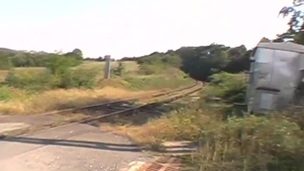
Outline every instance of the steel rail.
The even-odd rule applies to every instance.
[[[100,107],[107,105],[116,104],[114,103],[119,103],[127,101],[133,101],[147,99],[151,98],[164,96],[177,92],[189,89],[194,87],[198,85],[199,83],[197,80],[194,84],[190,86],[184,87],[169,91],[165,91],[158,93],[156,93],[141,95],[134,97],[130,97],[122,99],[115,100],[107,102],[94,104],[90,105],[82,106],[78,107],[70,108],[59,110],[52,111],[38,114],[34,114],[37,115],[41,115],[39,116],[47,115],[58,114],[70,112],[74,112],[78,110],[91,109],[89,108]]]
[[[53,123],[49,124],[40,125],[37,127],[31,128],[30,130],[22,131],[19,133],[14,133],[14,136],[23,135],[30,135],[34,132],[43,130],[50,129],[62,126],[73,125],[79,123],[87,123],[100,120],[100,119],[105,118],[116,115],[125,114],[136,110],[155,105],[162,103],[166,103],[188,95],[200,90],[202,88],[202,84],[200,83],[195,83],[197,84],[191,86],[182,88],[172,91],[164,93],[160,93],[164,95],[157,95],[153,98],[148,103],[139,105],[140,106],[132,106],[128,108],[114,109],[116,111],[103,111],[103,109],[99,109],[102,113],[97,116],[90,116],[85,118],[74,120],[62,121],[59,125],[55,124],[55,126]],[[108,103],[105,103],[98,106],[106,107],[106,105],[113,104],[114,104],[123,100],[120,100],[112,102]],[[10,137],[10,135],[0,135],[0,139],[6,138]],[[87,106],[89,107],[85,107],[77,108],[78,109],[89,109],[93,107],[91,106]],[[65,113],[69,110],[64,110]],[[64,111],[59,111],[62,112]]]
[[[173,92],[171,92],[169,93],[173,95],[171,96],[167,96],[167,93],[163,98],[155,97],[153,98],[155,99],[150,99],[150,102],[137,106],[124,109],[118,109],[117,111],[105,113],[95,117],[85,118],[79,121],[79,120],[76,122],[80,123],[85,123],[95,121],[104,118],[120,114],[122,114],[136,110],[153,105],[161,103],[167,103],[175,100],[193,93],[199,91],[202,87],[201,85],[197,83],[195,86],[191,86],[187,88],[183,88],[183,90],[177,90]],[[160,97],[162,97],[161,95]]]

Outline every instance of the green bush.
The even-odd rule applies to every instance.
[[[54,86],[53,82],[54,78],[51,73],[47,70],[33,70],[28,69],[24,70],[11,70],[8,74],[5,80],[6,84],[12,87],[25,89],[32,90],[43,90],[51,88]]]
[[[78,65],[81,64],[82,61],[73,57],[69,57],[57,55],[53,54],[55,55],[51,56],[47,59],[46,66],[52,73],[52,74],[57,75],[61,75],[65,73],[70,68]]]
[[[4,56],[0,57],[0,70],[7,70],[11,69],[12,65],[11,61],[10,61],[9,57],[6,56],[2,57]]]
[[[163,65],[155,65],[145,64],[141,64],[139,67],[139,74],[148,75],[159,74],[164,72],[165,68]]]
[[[206,92],[209,96],[213,96],[218,97],[222,99],[227,102],[244,102],[245,98],[246,89],[245,78],[245,74],[232,74],[224,72],[220,72],[220,73],[212,75],[210,78],[211,79],[210,86],[209,85]]]
[[[220,124],[213,125],[213,124],[206,125],[201,134],[201,145],[200,150],[195,159],[193,160],[196,165],[196,170],[203,171],[217,170],[234,171],[242,170],[251,171],[302,171],[304,167],[303,163],[304,159],[304,145],[303,132],[298,125],[283,118],[267,117],[259,117],[252,116],[244,118],[232,118],[227,122],[223,122]]]
[[[121,61],[120,63],[119,61],[118,66],[111,70],[114,75],[118,76],[122,76],[125,72],[126,69],[123,63]]]
[[[12,98],[10,91],[8,88],[9,87],[3,86],[1,86],[0,89],[0,101],[4,101],[8,100]]]
[[[89,69],[79,68],[75,68],[77,69],[73,69],[69,70],[66,72],[61,76],[59,85],[57,85],[58,87],[65,88],[92,88],[95,86],[96,82],[96,78],[99,72],[99,70],[95,69]]]
[[[164,118],[170,121],[166,123],[168,128],[172,128],[168,131],[164,130],[158,134],[158,138],[162,140],[190,140],[199,143],[198,151],[192,154],[189,161],[190,170],[201,171],[222,171],[220,170],[230,171],[303,171],[304,167],[304,133],[300,126],[295,122],[283,116],[249,116],[240,118],[232,117],[224,121],[218,118],[219,113],[211,107],[205,104],[205,108],[199,108],[201,104],[191,104],[191,107],[182,108],[177,111],[170,114]],[[162,117],[160,120],[164,120]]]
[[[191,158],[188,158],[189,170],[202,171],[222,171],[220,170],[230,171],[304,171],[304,148],[303,113],[303,108],[299,109],[294,109],[285,111],[276,115],[260,116],[230,117],[224,120],[222,119],[223,111],[206,104],[202,101],[191,104],[187,107],[174,112],[167,116],[169,121],[166,125],[174,130],[160,132],[158,137],[162,140],[190,140],[199,143],[198,151],[192,154]]]

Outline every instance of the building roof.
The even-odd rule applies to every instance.
[[[280,50],[289,51],[295,52],[304,53],[304,46],[302,45],[290,42],[262,42],[258,44],[257,47],[264,48]]]

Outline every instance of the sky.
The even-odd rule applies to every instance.
[[[0,0],[0,47],[22,50],[30,50],[52,52],[57,51],[68,52],[76,48],[81,49],[85,57],[95,57],[110,55],[114,58],[130,57],[146,55],[156,51],[164,52],[170,49],[174,50],[184,46],[201,46],[213,43],[224,44],[228,46],[238,46],[243,44],[248,48],[254,47],[262,37],[275,38],[277,34],[282,33],[288,29],[287,23],[288,18],[284,19],[277,14],[283,6],[290,5],[293,0],[174,0]]]

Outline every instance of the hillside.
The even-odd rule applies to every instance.
[[[0,53],[17,53],[17,51],[15,50],[10,49],[6,48],[1,48],[0,46]]]

